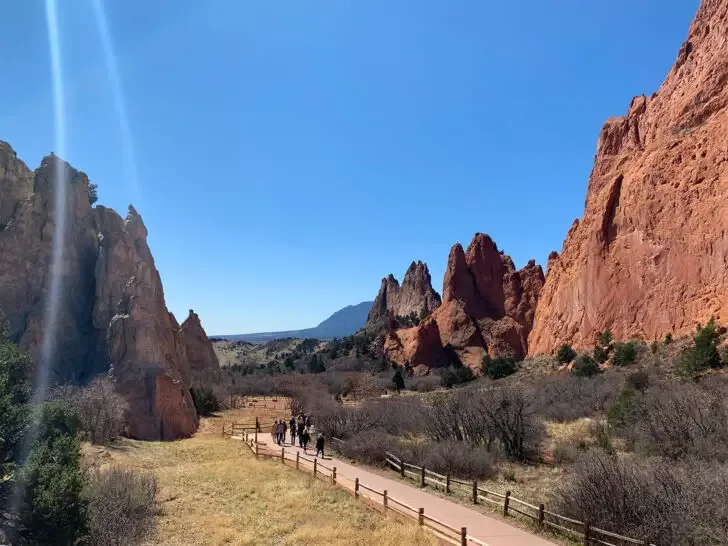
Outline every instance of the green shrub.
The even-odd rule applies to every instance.
[[[673,336],[672,333],[667,333],[664,339],[664,344],[667,345],[671,344],[673,340]]]
[[[4,317],[0,314],[0,507],[12,488],[16,466],[20,461],[21,451],[29,419],[28,403],[30,399],[30,392],[29,381],[31,366],[30,358],[9,340],[8,327]]]
[[[89,204],[92,205],[98,201],[98,188],[97,184],[91,183],[89,183],[88,190],[88,196]]]
[[[322,373],[326,371],[326,369],[322,361],[318,355],[314,354],[311,358],[308,364],[308,369],[309,373]]]
[[[723,363],[717,350],[718,336],[714,320],[712,317],[704,328],[698,323],[696,335],[693,339],[693,346],[686,349],[681,353],[678,363],[679,371],[686,376],[693,377],[709,369],[713,369],[722,367]]]
[[[613,337],[610,328],[599,334],[599,344],[603,347],[608,347],[611,343],[613,339]]]
[[[607,413],[608,424],[615,429],[621,429],[633,423],[636,419],[637,405],[637,391],[630,387],[626,387],[622,392],[614,403],[609,409]]]
[[[585,354],[576,358],[572,372],[574,376],[583,377],[590,377],[598,374],[600,371],[598,364],[591,356]]]
[[[615,366],[624,366],[632,363],[636,360],[637,354],[637,347],[635,342],[628,342],[626,343],[617,343],[614,347],[614,353],[612,361]]]
[[[568,344],[563,344],[560,348],[557,354],[557,359],[559,363],[564,364],[569,363],[576,358],[577,354],[573,348]]]
[[[493,359],[487,353],[482,360],[481,369],[483,374],[493,380],[504,378],[516,372],[518,367],[516,359],[512,357],[500,357]]]
[[[469,382],[475,379],[475,376],[471,368],[461,365],[460,367],[452,366],[445,370],[442,375],[443,385],[447,388],[451,388],[455,386]]]
[[[215,412],[220,410],[219,402],[215,394],[212,389],[204,387],[194,388],[189,390],[192,397],[198,416],[210,416]]]
[[[405,382],[402,373],[402,371],[399,367],[394,373],[392,381],[394,387],[398,392],[405,389]]]
[[[596,362],[600,364],[606,362],[608,358],[608,354],[605,348],[599,345],[596,345],[593,352],[593,357]]]
[[[80,442],[76,436],[80,421],[76,413],[61,404],[45,404],[41,410],[39,418],[38,436],[32,449],[22,468],[20,478],[21,503],[18,514],[22,538],[33,544],[75,544],[84,540],[87,533],[87,502],[83,495],[85,477],[80,468]]]

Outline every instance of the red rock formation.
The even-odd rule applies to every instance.
[[[187,357],[191,371],[196,372],[219,368],[219,361],[212,344],[208,338],[205,331],[202,326],[198,315],[190,308],[188,317],[183,323],[181,327],[182,338],[186,348]]]
[[[406,273],[401,287],[395,277],[391,274],[382,280],[380,290],[371,308],[367,322],[367,327],[375,327],[395,317],[409,315],[413,312],[419,316],[426,316],[433,312],[440,304],[441,300],[439,294],[432,289],[431,278],[427,265],[422,262],[412,262]]]
[[[383,350],[395,362],[436,367],[451,364],[453,351],[467,365],[477,368],[486,352],[493,356],[511,355],[521,358],[527,353],[527,341],[540,291],[544,281],[542,269],[532,261],[522,270],[517,271],[510,257],[499,251],[488,235],[477,233],[466,252],[459,243],[451,248],[443,284],[443,303],[426,322],[417,327],[388,333]],[[435,333],[439,334],[439,343],[432,342]]]
[[[171,439],[190,435],[197,429],[197,417],[189,392],[189,368],[186,345],[182,343],[179,326],[166,307],[161,281],[146,241],[147,232],[141,218],[131,206],[125,220],[112,210],[99,206],[92,209],[88,196],[88,178],[51,154],[34,174],[18,159],[8,144],[0,143],[0,308],[8,317],[12,336],[38,363],[43,334],[48,327],[45,314],[49,289],[56,213],[54,204],[57,172],[65,172],[67,222],[62,244],[63,266],[55,273],[61,280],[58,327],[56,331],[54,350],[43,363],[50,371],[50,384],[85,379],[98,373],[110,373],[130,403],[129,434],[144,439]]]
[[[584,215],[570,228],[561,253],[549,256],[548,274],[529,339],[529,349],[532,354],[553,353],[564,341],[579,346],[591,346],[598,332],[609,327],[618,340],[636,336],[650,340],[662,339],[667,333],[687,334],[713,314],[720,323],[728,321],[728,99],[728,0],[704,0],[673,66],[657,94],[634,98],[625,117],[608,119],[599,136],[595,164],[588,185]]]

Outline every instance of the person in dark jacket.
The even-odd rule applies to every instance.
[[[307,428],[304,428],[303,434],[301,436],[303,447],[305,454],[307,451],[307,446],[309,442],[310,438],[310,434]]]
[[[283,420],[279,420],[277,425],[276,428],[276,443],[280,445],[282,443],[284,435],[285,435],[285,424]]]
[[[324,453],[324,444],[325,442],[323,434],[319,433],[316,443],[316,447],[317,451],[316,456],[317,458],[320,452],[322,458],[325,458]]]
[[[299,439],[299,447],[303,448],[304,447],[303,440],[303,435],[304,433],[305,427],[302,421],[301,420],[298,424],[297,429],[297,435]]]

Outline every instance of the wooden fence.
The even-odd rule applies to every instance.
[[[228,424],[223,424],[222,433],[223,438],[228,438],[234,436],[243,436],[247,432],[252,432],[257,431],[261,433],[265,432],[269,432],[275,421],[265,422],[259,422],[257,418],[254,422],[232,422]]]
[[[488,490],[480,486],[477,480],[465,481],[452,478],[449,474],[443,475],[421,467],[405,462],[389,452],[385,452],[387,464],[400,473],[401,478],[410,477],[418,481],[421,488],[430,485],[442,488],[446,494],[451,494],[454,486],[467,488],[472,495],[473,504],[484,502],[500,507],[504,516],[513,516],[517,514],[535,521],[539,528],[549,527],[557,531],[581,540],[586,545],[620,546],[627,545],[656,546],[646,541],[632,538],[598,528],[586,523],[545,510],[544,504],[535,505],[512,496],[510,491],[506,491],[505,495]],[[333,442],[341,447],[342,440],[335,438]]]
[[[467,534],[467,527],[462,527],[458,529],[447,524],[430,515],[425,513],[424,508],[414,507],[390,496],[387,490],[380,491],[364,483],[357,477],[348,476],[337,472],[336,466],[328,466],[322,463],[318,459],[301,455],[299,451],[287,451],[283,446],[279,451],[257,441],[257,435],[253,427],[252,431],[246,428],[243,432],[243,442],[251,451],[256,458],[278,459],[283,464],[293,467],[297,470],[311,474],[315,478],[350,491],[355,498],[362,498],[385,513],[389,512],[401,518],[408,518],[417,520],[420,526],[444,542],[456,545],[465,546],[472,544],[479,546],[488,546],[487,544]]]

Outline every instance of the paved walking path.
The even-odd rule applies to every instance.
[[[474,510],[456,502],[433,495],[422,489],[410,485],[398,479],[391,479],[372,472],[361,466],[355,466],[344,461],[327,455],[325,460],[319,463],[329,467],[336,466],[338,476],[344,475],[352,479],[359,478],[361,484],[379,491],[387,490],[388,496],[417,508],[424,507],[424,512],[457,529],[467,526],[467,534],[491,546],[548,546],[554,544],[548,541],[481,512]],[[261,433],[258,437],[258,442],[261,449],[265,447],[274,451],[280,451],[280,446],[273,443],[268,433]],[[382,497],[368,492],[361,487],[359,492],[381,505]],[[299,452],[304,455],[303,450],[285,443],[285,454]],[[312,458],[315,454],[315,449],[309,449],[306,455]],[[310,444],[315,444],[315,437]],[[235,439],[242,439],[238,435]]]

